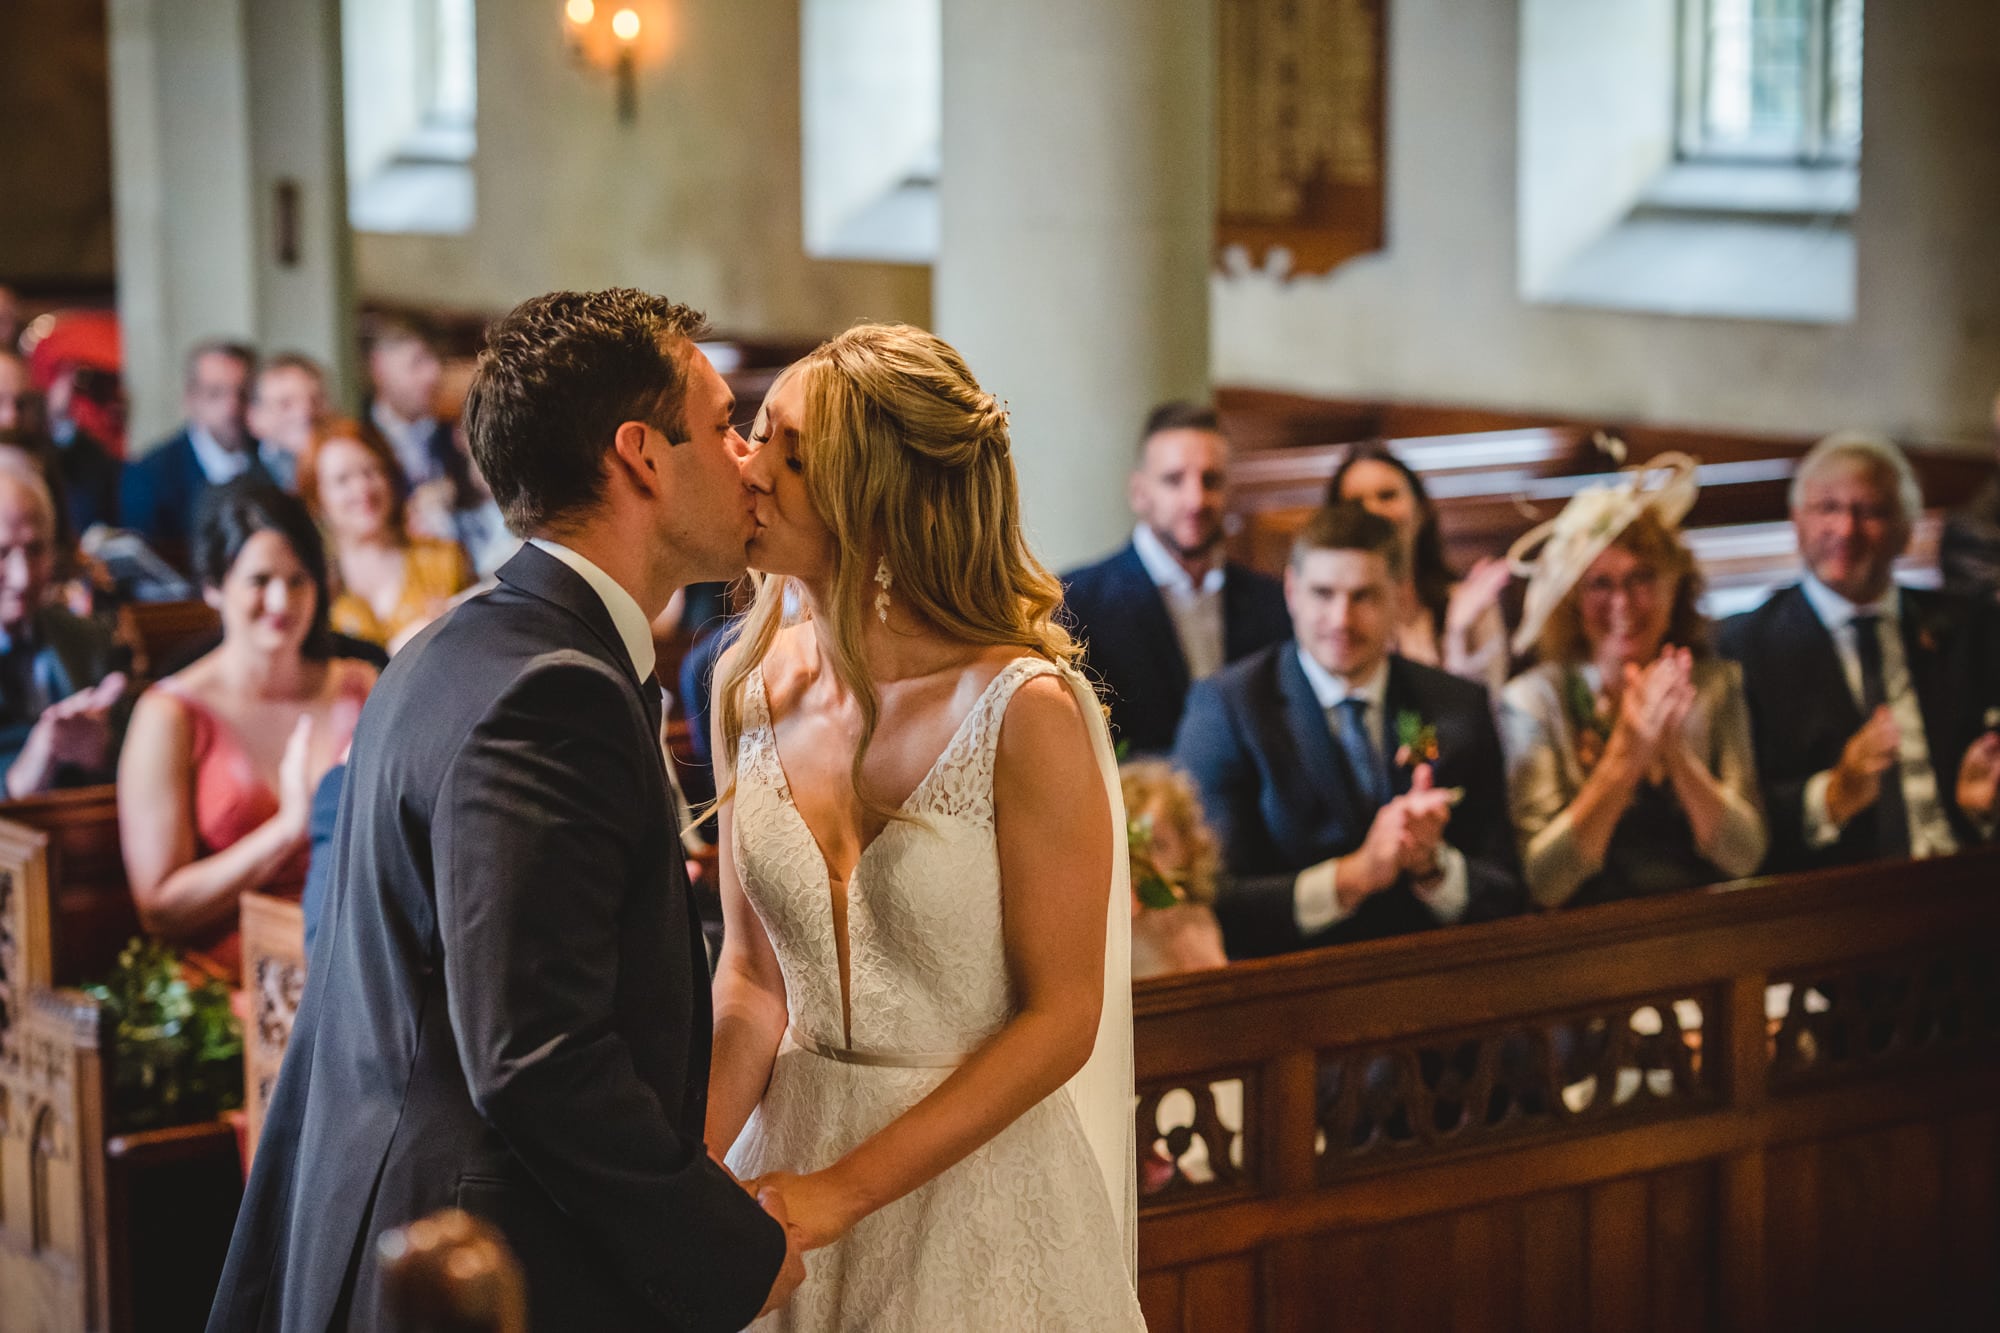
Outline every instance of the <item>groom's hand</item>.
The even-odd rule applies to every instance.
[[[757,1201],[784,1229],[786,1240],[785,1254],[781,1267],[758,1317],[777,1309],[787,1303],[806,1276],[800,1234],[790,1223],[782,1195],[775,1188],[766,1188],[756,1194]]]

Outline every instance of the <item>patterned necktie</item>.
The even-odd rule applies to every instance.
[[[1885,857],[1908,857],[1911,852],[1910,832],[1899,757],[1881,776],[1881,791],[1875,806],[1878,850]],[[1871,718],[1876,710],[1888,702],[1881,637],[1881,618],[1874,613],[1856,615],[1851,621],[1861,673],[1863,713]]]
[[[1368,700],[1351,696],[1340,701],[1334,710],[1339,714],[1336,729],[1337,737],[1358,790],[1376,809],[1386,804],[1390,798],[1388,775],[1368,725]]]

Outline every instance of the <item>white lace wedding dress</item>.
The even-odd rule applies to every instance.
[[[1024,681],[1059,670],[1039,658],[1022,658],[998,673],[903,808],[918,820],[893,822],[864,851],[851,877],[848,895],[852,1048],[843,1043],[841,992],[825,860],[792,799],[776,749],[761,672],[751,675],[736,771],[734,851],[743,886],[773,943],[783,971],[791,1022],[763,1099],[727,1158],[745,1179],[776,1169],[807,1172],[826,1167],[923,1098],[968,1054],[1005,1024],[1014,1008],[1003,952],[992,782],[997,739],[1007,704]],[[933,1332],[939,1330],[1144,1330],[1134,1291],[1134,1214],[1128,888],[1115,768],[1095,698],[1080,676],[1060,672],[1087,708],[1117,821],[1118,875],[1108,916],[1106,1017],[1089,1067],[964,1160],[907,1196],[865,1218],[837,1243],[806,1255],[808,1277],[790,1305],[758,1324],[759,1329]]]

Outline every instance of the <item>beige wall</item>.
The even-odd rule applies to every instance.
[[[1214,280],[1216,379],[1338,394],[1479,403],[1796,433],[1853,425],[1931,439],[1984,440],[2000,371],[2000,24],[2000,6],[1989,0],[1870,4],[1867,14],[1862,202],[1856,221],[1859,313],[1851,325],[1813,326],[1586,311],[1527,304],[1518,294],[1516,226],[1518,5],[1500,0],[1395,0],[1390,26],[1388,249],[1322,277],[1283,283],[1261,273]]]
[[[559,4],[505,0],[479,6],[477,217],[471,233],[457,237],[357,236],[357,270],[363,298],[492,311],[549,288],[629,284],[657,290],[704,308],[719,328],[740,334],[817,336],[865,318],[929,322],[929,273],[922,267],[808,260],[801,241],[798,0],[681,0],[681,58],[640,73],[636,124],[617,123],[611,77],[573,65],[562,41]]]

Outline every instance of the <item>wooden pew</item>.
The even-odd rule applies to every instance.
[[[198,1327],[212,1294],[242,1188],[235,1131],[222,1121],[108,1137],[110,1043],[97,1004],[81,991],[51,988],[55,945],[49,901],[51,833],[0,818],[0,1330],[96,1333],[144,1327]]]
[[[1153,1333],[1266,1329],[1928,1329],[2000,1327],[2000,894],[2000,849],[1952,858],[1781,878],[1253,962],[1136,985],[1137,1130],[1142,1174],[1140,1297]]]
[[[141,932],[127,884],[118,835],[115,788],[109,785],[52,792],[0,805],[0,819],[41,831],[47,838],[51,909],[52,972],[46,984],[71,985],[100,980],[110,972],[124,943]]]
[[[222,629],[219,614],[203,600],[128,604],[119,609],[119,635],[133,650],[133,673],[142,680],[156,679],[186,664],[187,656],[204,643],[219,638]]]

